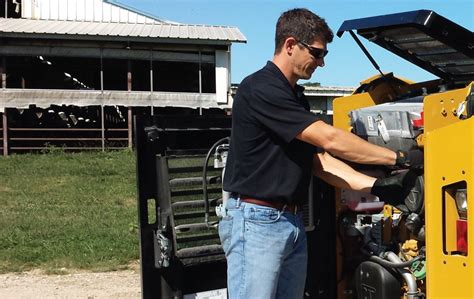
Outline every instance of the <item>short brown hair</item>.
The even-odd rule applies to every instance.
[[[333,32],[328,26],[325,20],[307,9],[303,8],[297,8],[295,9],[289,10],[283,13],[279,18],[276,25],[275,42],[275,54],[279,53],[285,41],[288,37],[292,37],[310,44],[316,40],[328,43],[332,42],[333,38]]]

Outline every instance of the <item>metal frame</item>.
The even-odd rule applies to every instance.
[[[187,258],[184,253],[180,258],[174,255],[176,246],[175,239],[173,211],[171,207],[167,159],[167,152],[172,148],[175,154],[181,154],[188,151],[173,147],[169,134],[198,134],[203,131],[214,136],[218,139],[230,134],[230,117],[203,117],[199,116],[171,117],[156,116],[152,118],[139,115],[135,117],[135,139],[137,158],[138,214],[139,224],[141,274],[142,280],[142,298],[180,298],[186,294],[215,289],[224,288],[226,284],[226,265],[224,257],[206,259],[205,256],[200,260],[187,264],[183,261]],[[169,261],[169,266],[165,267],[163,263],[159,262],[163,248],[160,243],[157,233],[161,234],[170,241],[172,255]],[[155,207],[153,212],[149,210],[150,203]],[[149,218],[157,219],[153,223],[149,223]],[[213,255],[211,251],[204,253]]]

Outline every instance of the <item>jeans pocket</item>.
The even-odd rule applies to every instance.
[[[218,228],[219,237],[224,251],[225,252],[227,253],[227,251],[230,245],[232,235],[233,221],[233,217],[229,215],[227,215],[219,221]]]

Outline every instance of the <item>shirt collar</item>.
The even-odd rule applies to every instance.
[[[298,96],[302,94],[304,94],[303,93],[305,89],[303,86],[297,84],[296,83],[294,89],[291,85],[280,69],[279,70],[278,66],[271,61],[268,61],[265,67],[266,69],[278,77],[288,85]]]

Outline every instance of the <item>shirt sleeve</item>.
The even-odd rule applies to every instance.
[[[257,122],[264,126],[288,143],[292,140],[302,131],[311,124],[320,119],[318,116],[305,109],[303,105],[295,96],[292,90],[287,90],[273,83],[269,83],[264,89],[260,88],[253,89],[252,102],[249,103],[250,109]],[[272,92],[268,92],[270,89]]]

